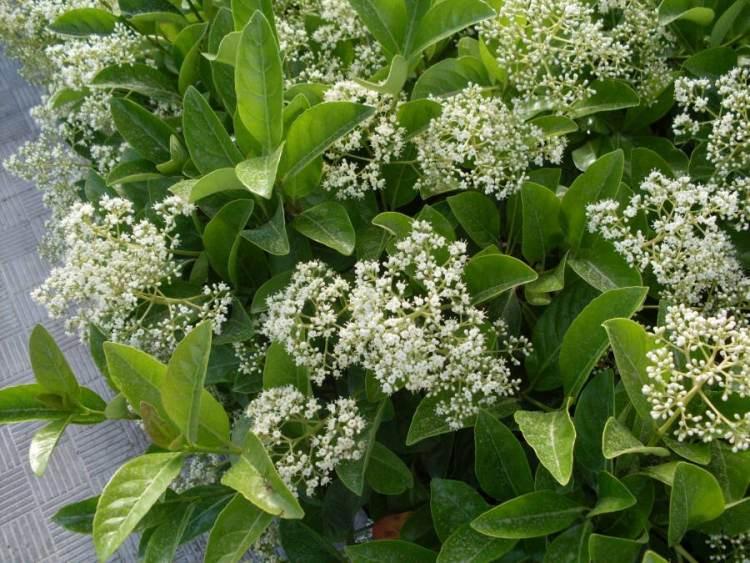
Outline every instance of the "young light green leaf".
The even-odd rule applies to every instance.
[[[586,99],[574,104],[569,113],[569,117],[576,119],[597,113],[613,111],[630,107],[634,107],[639,105],[640,99],[637,93],[623,80],[608,79],[593,81],[590,86],[595,93]]]
[[[218,169],[234,166],[242,160],[242,156],[217,116],[204,97],[191,85],[185,93],[183,104],[183,132],[189,153],[192,160],[199,172],[204,175]]]
[[[286,227],[284,205],[283,201],[280,195],[276,199],[276,208],[270,219],[264,224],[254,229],[242,231],[241,236],[261,249],[270,254],[278,256],[283,256],[289,254],[290,248]]]
[[[541,490],[523,495],[510,500],[482,514],[471,523],[472,528],[483,534],[493,537],[509,539],[519,539],[539,537],[545,536],[565,529],[578,519],[580,514],[587,509],[575,501],[550,490]]]
[[[688,463],[680,462],[676,465],[670,498],[669,515],[668,542],[670,546],[678,544],[686,532],[700,524],[713,520],[721,515],[725,507],[724,495],[715,477],[704,469]]]
[[[539,276],[534,270],[521,261],[508,255],[498,254],[487,254],[475,256],[465,265],[464,276],[473,303],[478,304],[488,301],[498,296],[508,289],[534,281]]]
[[[478,414],[474,430],[475,456],[475,473],[478,481],[484,491],[499,500],[505,500],[529,492],[533,491],[533,479],[527,457],[520,443],[513,433],[500,421],[485,410],[481,410]]]
[[[63,13],[50,23],[49,29],[57,33],[70,36],[83,37],[91,35],[109,35],[114,31],[117,20],[116,16],[112,12],[99,8],[88,7],[68,10]]]
[[[292,227],[305,236],[313,240],[331,248],[346,256],[352,255],[355,247],[355,231],[345,207],[337,202],[330,201],[321,203],[304,211],[293,220]]]
[[[388,75],[383,83],[379,84],[364,80],[355,78],[354,81],[366,88],[386,95],[397,96],[401,91],[408,77],[409,71],[409,65],[407,60],[401,55],[397,55],[392,58]]]
[[[231,10],[234,21],[234,28],[239,31],[243,29],[251,19],[255,12],[259,11],[265,16],[272,28],[274,28],[274,17],[272,0],[231,0]]]
[[[627,287],[608,291],[593,299],[581,312],[571,324],[564,336],[560,352],[559,364],[566,396],[575,398],[579,393],[591,371],[607,348],[609,343],[603,323],[613,318],[630,317],[640,308],[649,289],[645,287]]]
[[[174,102],[180,99],[173,79],[161,71],[145,64],[132,64],[114,65],[106,67],[97,73],[91,83],[91,87],[105,89],[117,89],[137,93],[150,98]]]
[[[265,154],[271,154],[280,144],[283,132],[283,77],[282,64],[277,41],[271,25],[264,14],[257,10],[243,30],[237,53],[237,59],[235,71],[235,82],[237,98],[237,109],[243,124],[254,138],[263,148]]]
[[[284,483],[275,468],[273,463],[260,440],[252,433],[247,433],[242,453],[234,462],[229,470],[222,476],[221,483],[236,490],[246,499],[267,513],[284,518],[302,518],[304,513],[297,499]]]
[[[525,439],[535,452],[541,463],[561,485],[566,485],[572,476],[576,431],[567,409],[550,412],[524,411],[515,411],[514,418]]]
[[[669,455],[669,451],[662,447],[658,447],[646,446],[631,433],[629,429],[625,426],[615,417],[610,417],[606,422],[602,436],[602,450],[603,454],[606,459],[613,459],[619,456],[627,454],[640,454],[661,456],[664,457]]]
[[[407,20],[406,6],[403,0],[350,0],[351,5],[367,28],[384,49],[387,55],[391,56],[400,52],[400,48],[404,32],[404,25]]]
[[[36,325],[31,333],[29,341],[29,353],[31,365],[36,381],[50,393],[70,398],[73,403],[77,402],[79,394],[79,385],[74,374],[60,349],[48,331],[41,325]]]
[[[250,547],[255,543],[273,519],[273,516],[263,511],[248,501],[242,495],[236,494],[219,514],[210,532],[204,559],[204,563],[236,563],[241,560]]]
[[[710,24],[714,18],[714,12],[711,8],[699,6],[695,6],[690,0],[664,0],[659,4],[658,13],[658,17],[660,25],[665,26],[677,21],[688,21],[704,27]]]
[[[29,459],[33,472],[38,476],[42,476],[47,468],[48,462],[53,450],[57,444],[68,424],[73,420],[72,416],[65,419],[60,419],[49,422],[46,426],[37,431],[31,441],[29,449]]]
[[[93,524],[94,543],[99,561],[105,561],[110,558],[149,510],[158,500],[181,470],[183,462],[183,453],[155,453],[140,456],[129,461],[119,468],[104,488],[98,502]]]
[[[274,342],[267,348],[263,373],[263,387],[265,390],[277,387],[281,387],[291,385],[304,394],[308,396],[312,394],[312,390],[309,377],[308,369],[302,366],[297,366],[292,358],[286,351],[283,345],[277,342]]]
[[[191,185],[186,186],[186,191],[189,187],[189,194],[188,199],[192,203],[219,192],[234,190],[245,190],[245,186],[240,181],[235,172],[234,168],[222,168],[211,172],[201,178]]]
[[[270,199],[272,195],[278,168],[285,144],[283,142],[272,154],[248,159],[241,162],[235,167],[235,173],[240,182],[251,192],[266,199]]]
[[[375,110],[371,107],[350,102],[325,102],[316,105],[305,111],[293,122],[289,129],[281,164],[281,169],[283,173],[282,181],[286,182],[299,173],[310,163],[323,153],[331,144],[351,131],[361,122],[372,115]]]

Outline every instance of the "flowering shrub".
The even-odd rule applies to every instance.
[[[32,112],[41,133],[4,163],[13,173],[38,185],[51,212],[43,250],[54,268],[32,297],[86,343],[113,396],[107,401],[79,383],[45,328],[35,327],[28,346],[36,382],[0,390],[0,423],[47,421],[30,443],[31,468],[40,475],[66,427],[113,421],[141,426],[153,445],[118,470],[99,496],[64,507],[53,518],[66,529],[91,534],[100,561],[108,560],[131,533],[138,533],[145,561],[172,561],[179,546],[206,533],[205,561],[240,561],[248,552],[261,561],[540,561],[647,562],[746,561],[750,548],[750,237],[750,5],[744,0],[722,2],[627,0],[377,0],[106,0],[0,0],[0,36],[9,54],[23,61],[25,75],[45,89],[41,105]]]

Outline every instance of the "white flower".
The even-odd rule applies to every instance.
[[[696,438],[704,442],[720,439],[726,440],[735,451],[750,449],[750,411],[742,410],[729,414],[722,407],[733,399],[747,399],[750,395],[750,328],[747,323],[722,309],[711,315],[706,315],[682,305],[667,308],[664,326],[654,330],[657,347],[646,354],[650,364],[646,367],[648,382],[642,390],[651,405],[653,418],[660,421],[676,422],[675,434],[680,441]]]
[[[503,199],[516,192],[527,179],[527,170],[532,164],[541,165],[546,161],[559,163],[566,145],[565,137],[545,137],[539,128],[523,121],[517,112],[507,107],[500,98],[484,95],[480,86],[473,85],[452,97],[442,100],[442,114],[431,121],[426,130],[413,139],[418,151],[418,161],[423,173],[416,187],[430,190],[432,186],[444,186],[462,189],[476,189]]]
[[[296,490],[297,486],[304,486],[307,495],[313,495],[319,487],[327,485],[336,466],[345,461],[360,459],[365,443],[359,438],[366,424],[354,400],[347,398],[340,398],[326,405],[324,415],[320,403],[315,397],[307,397],[294,387],[289,385],[264,390],[247,406],[246,413],[251,423],[251,430],[263,442],[270,454],[281,477],[292,490]],[[298,427],[295,434],[285,435],[290,425]]]

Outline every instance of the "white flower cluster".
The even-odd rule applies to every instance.
[[[455,96],[442,100],[442,114],[431,120],[426,130],[414,138],[423,175],[419,180],[416,187],[445,186],[462,189],[475,189],[480,190],[499,199],[503,199],[516,192],[527,179],[527,170],[532,164],[541,165],[546,161],[556,163],[561,161],[566,144],[565,138],[560,136],[546,137],[539,128],[526,122],[499,98],[484,94],[480,86],[472,85]]]
[[[590,86],[592,80],[610,78],[628,79],[647,99],[652,99],[670,82],[669,73],[663,57],[669,42],[665,33],[658,25],[658,13],[655,5],[648,0],[620,0],[613,2],[588,3],[578,0],[508,0],[500,6],[497,17],[480,24],[480,35],[494,53],[499,67],[507,72],[507,79],[518,95],[517,102],[522,105],[537,104],[541,98],[545,107],[563,111],[594,93]]]
[[[709,557],[709,561],[719,563],[748,563],[750,560],[750,532],[746,532],[731,536],[724,534],[714,534],[709,536],[706,542],[711,551]]]
[[[738,174],[746,176],[750,174],[750,67],[737,67],[720,77],[714,82],[704,78],[681,78],[675,81],[675,99],[684,111],[675,118],[673,126],[675,133],[680,136],[698,137],[707,128],[707,157],[716,167],[716,173],[722,178]],[[719,99],[718,108],[710,102],[717,94]]]
[[[511,376],[509,364],[515,352],[528,353],[530,346],[524,338],[502,338],[503,325],[488,326],[484,312],[470,304],[470,296],[462,278],[467,257],[465,242],[451,243],[433,231],[428,223],[415,220],[411,234],[397,243],[395,252],[382,265],[375,261],[358,262],[355,268],[355,278],[351,286],[342,278],[316,261],[300,265],[287,289],[269,299],[269,310],[264,329],[269,338],[282,343],[298,365],[312,367],[315,382],[320,385],[326,375],[338,376],[346,368],[357,365],[372,373],[385,393],[390,394],[402,389],[440,397],[438,412],[454,428],[459,428],[481,406],[492,405],[498,398],[515,392],[518,383]]]
[[[692,183],[688,176],[671,179],[659,172],[652,172],[640,186],[640,192],[632,197],[621,213],[615,200],[602,200],[588,206],[589,230],[601,234],[604,238],[613,242],[616,249],[630,264],[642,269],[650,268],[668,296],[678,302],[696,304],[704,301],[729,304],[749,299],[750,295],[750,282],[744,273],[729,235],[721,228],[720,221],[726,220],[746,229],[750,208],[742,192],[709,184]],[[653,233],[645,233],[638,226],[644,216]]]
[[[268,346],[267,341],[261,335],[256,335],[247,341],[233,343],[233,348],[235,356],[239,361],[238,372],[250,379],[261,380],[263,371],[265,358]]]
[[[363,456],[364,442],[359,438],[366,425],[365,419],[361,416],[354,400],[349,398],[340,398],[325,405],[326,414],[321,413],[322,406],[315,397],[307,397],[294,387],[290,385],[263,390],[247,407],[246,414],[251,423],[251,431],[259,437],[269,452],[282,479],[294,490],[299,486],[304,486],[307,495],[313,495],[319,487],[327,485],[336,466],[345,461],[356,460]],[[289,425],[297,427],[295,432],[289,431]]]
[[[180,474],[172,483],[169,487],[175,492],[180,494],[194,487],[200,486],[218,484],[222,471],[222,466],[226,463],[226,459],[222,456],[214,454],[191,455],[187,460]]]
[[[231,299],[226,285],[206,286],[201,294],[190,298],[171,298],[164,295],[159,289],[180,273],[180,267],[173,257],[173,250],[179,245],[179,236],[171,234],[177,216],[190,214],[193,207],[174,195],[153,207],[164,226],[160,227],[146,219],[136,220],[132,202],[124,199],[105,196],[100,200],[101,213],[90,203],[75,203],[61,223],[66,249],[62,265],[54,268],[45,283],[33,292],[34,299],[47,308],[51,318],[66,317],[66,330],[86,335],[88,324],[93,322],[114,340],[139,346],[159,356],[168,356],[176,343],[178,333],[185,333],[202,320],[212,319],[217,333],[225,319]],[[159,315],[149,316],[158,305],[166,308]]]
[[[327,160],[322,185],[324,189],[332,191],[340,198],[362,198],[369,191],[384,190],[386,183],[382,168],[397,159],[404,149],[405,143],[405,130],[399,126],[396,115],[397,98],[368,89],[353,81],[342,81],[333,85],[325,94],[325,101],[347,101],[360,103],[376,108],[375,114],[363,122],[353,131],[333,144],[325,154]]]
[[[648,382],[643,388],[643,392],[650,404],[652,417],[656,420],[676,422],[675,434],[680,441],[695,438],[707,442],[724,438],[735,451],[750,449],[750,411],[729,413],[722,406],[734,399],[746,399],[750,397],[750,328],[745,321],[732,315],[726,310],[720,310],[711,315],[705,315],[684,305],[667,308],[664,326],[655,329],[656,348],[646,354],[649,361],[647,368]]]
[[[359,76],[369,76],[386,63],[377,42],[371,39],[367,30],[347,0],[282,0],[274,5],[279,42],[288,70],[288,81],[293,82],[318,82],[331,83]],[[340,55],[347,50],[351,52],[344,58]]]

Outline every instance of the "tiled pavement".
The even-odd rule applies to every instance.
[[[53,455],[45,476],[39,479],[31,471],[27,458],[29,442],[39,424],[0,426],[0,563],[74,563],[96,561],[90,537],[70,533],[51,522],[50,518],[62,505],[97,494],[122,462],[144,450],[145,441],[139,430],[131,425],[114,422],[90,427],[74,427],[68,430]],[[43,310],[30,299],[29,292],[44,279],[49,267],[36,253],[43,232],[46,215],[39,192],[32,186],[13,177],[0,167],[0,387],[30,382],[32,378],[27,352],[27,337],[34,324],[42,322],[57,339],[80,381],[108,398],[111,394],[97,373],[84,347],[75,339],[64,335],[59,322],[50,321]],[[38,93],[18,76],[15,65],[2,56],[0,51],[0,162],[12,154],[19,145],[34,136],[34,126],[28,114],[28,109],[38,102]],[[136,561],[136,542],[132,537],[113,561]],[[188,549],[180,559],[194,562],[199,558]]]

